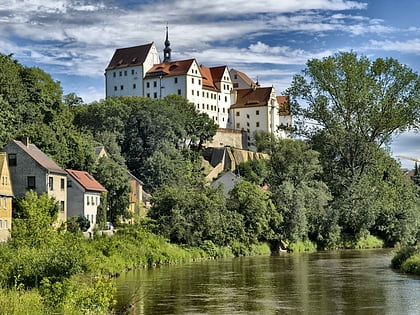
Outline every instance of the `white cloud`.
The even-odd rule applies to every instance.
[[[404,41],[394,41],[386,40],[382,41],[376,40],[371,40],[370,43],[369,47],[366,47],[366,49],[374,49],[386,51],[411,52],[409,53],[420,53],[420,38],[414,38],[416,39],[412,39]]]

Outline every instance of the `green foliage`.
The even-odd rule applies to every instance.
[[[238,213],[241,219],[241,223],[244,231],[243,235],[237,235],[236,239],[249,245],[258,243],[260,241],[265,241],[270,240],[276,237],[276,232],[279,230],[282,219],[281,215],[277,212],[272,202],[269,198],[269,194],[262,189],[251,182],[242,181],[235,184],[234,188],[230,191],[228,200],[227,201],[227,208],[231,211]]]
[[[47,313],[43,305],[43,301],[40,295],[37,290],[23,291],[14,289],[10,290],[4,289],[0,289],[0,313],[2,314],[15,315],[28,314],[39,315],[43,315]]]
[[[246,162],[240,163],[237,168],[237,171],[240,175],[244,179],[257,185],[261,185],[265,183],[266,179],[268,176],[268,167],[267,169],[268,160],[263,159],[259,160],[250,160]]]
[[[57,219],[57,215],[59,210],[59,205],[45,193],[39,196],[34,191],[30,191],[26,193],[25,197],[17,201],[14,206],[13,217],[14,215],[11,236],[12,238],[11,243],[15,246],[27,245],[33,247],[39,247],[53,240],[56,233],[54,226],[53,226]]]
[[[127,169],[108,157],[101,157],[92,172],[92,174],[107,190],[107,203],[108,207],[107,216],[108,220],[115,224],[118,222],[119,218],[125,218],[129,217],[128,207],[130,201],[129,197],[131,192],[131,187],[127,173]]]
[[[305,241],[298,241],[290,244],[289,247],[291,251],[296,253],[303,252],[312,252],[317,250],[317,245],[312,242],[308,240],[303,240]]]
[[[392,259],[391,263],[392,267],[396,269],[400,269],[403,263],[410,257],[416,254],[420,253],[419,249],[413,246],[409,247],[404,247],[400,249]]]
[[[163,186],[154,193],[153,200],[153,204],[148,215],[156,221],[158,231],[173,242],[195,246],[201,245],[205,240],[209,240],[218,245],[223,245],[227,244],[236,237],[236,230],[241,229],[238,217],[227,210],[223,193],[219,190],[207,187],[200,189],[185,187],[173,187]]]
[[[299,140],[286,140],[276,139],[272,146],[272,151],[269,163],[269,173],[268,182],[272,193],[272,197],[277,209],[283,217],[284,222],[279,232],[281,239],[287,239],[293,242],[305,240],[310,236],[315,238],[314,241],[318,241],[321,237],[325,237],[325,233],[329,233],[329,231],[321,231],[319,221],[325,215],[328,202],[331,198],[328,189],[323,182],[318,179],[322,170],[318,158],[318,153],[310,149],[309,145]]]

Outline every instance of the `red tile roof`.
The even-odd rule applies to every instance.
[[[210,69],[213,79],[214,82],[221,82],[223,78],[223,75],[227,66],[217,66],[219,67],[214,67],[210,68]]]
[[[202,87],[205,89],[218,90],[214,82],[211,69],[206,67],[202,65],[200,65],[200,71],[202,75]]]
[[[35,146],[34,144],[28,144],[27,146],[20,141],[14,140],[12,140],[15,144],[25,152],[42,167],[50,172],[58,174],[66,175],[66,172],[59,166],[49,157]]]
[[[87,172],[85,171],[80,171],[68,169],[66,169],[67,173],[85,189],[85,190],[90,191],[95,191],[99,192],[106,191],[106,189],[95,179]]]
[[[237,99],[236,104],[232,105],[231,108],[244,108],[249,107],[266,106],[269,102],[272,90],[272,87],[268,87],[266,88],[256,88],[242,89],[236,90],[237,94]]]
[[[131,66],[138,66],[143,64],[153,44],[152,42],[148,44],[144,45],[125,48],[121,48],[116,50],[106,70],[109,70],[123,68]]]
[[[146,73],[146,77],[173,76],[182,75],[187,74],[191,66],[195,60],[196,59],[190,59],[186,60],[177,61],[162,63],[153,65],[153,67]]]
[[[290,114],[290,106],[289,97],[287,96],[277,96],[277,101],[279,105],[279,112],[280,116],[289,116]]]

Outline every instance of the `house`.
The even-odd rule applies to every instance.
[[[98,160],[103,157],[108,157],[108,152],[107,154],[106,150],[104,146],[96,146],[95,149],[95,155],[97,160]]]
[[[49,197],[54,198],[60,206],[60,210],[58,214],[58,222],[64,222],[67,218],[67,173],[60,167],[49,157],[40,150],[26,138],[23,142],[15,140],[10,141],[3,149],[2,151],[7,153],[8,161],[14,193],[15,197],[23,197],[30,189],[39,194],[47,193]]]
[[[225,173],[211,183],[211,186],[215,188],[221,185],[225,196],[227,197],[229,196],[229,192],[233,189],[236,183],[244,180],[239,176],[230,171]]]
[[[133,224],[135,220],[134,216],[141,217],[145,217],[146,213],[146,210],[145,205],[143,201],[143,193],[144,193],[143,189],[144,183],[136,177],[130,172],[127,172],[128,175],[130,180],[131,189],[130,198],[129,211],[133,216],[132,218],[128,220],[128,223]]]
[[[4,242],[10,237],[10,233],[12,222],[12,196],[13,198],[12,182],[8,164],[7,159],[7,154],[4,152],[0,152],[0,242]]]
[[[286,132],[279,129],[282,124],[286,125],[291,123],[290,111],[287,111],[288,105],[288,98],[284,97],[278,98],[273,87],[263,87],[257,88],[253,88],[241,89],[235,90],[236,94],[235,104],[230,107],[231,118],[234,129],[247,131],[248,137],[248,147],[252,150],[256,148],[253,145],[254,138],[253,136],[255,131],[264,131],[283,138],[288,138],[289,136]]]
[[[88,172],[68,169],[66,169],[68,176],[67,192],[68,206],[68,217],[75,217],[84,216],[90,223],[90,227],[88,231],[92,231],[97,222],[97,211],[101,201],[101,193],[107,190],[92,176]]]

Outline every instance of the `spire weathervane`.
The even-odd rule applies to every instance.
[[[164,58],[163,62],[170,62],[171,58],[171,53],[170,42],[168,38],[168,24],[167,22],[166,29],[166,39],[164,43],[165,44],[164,53]]]

